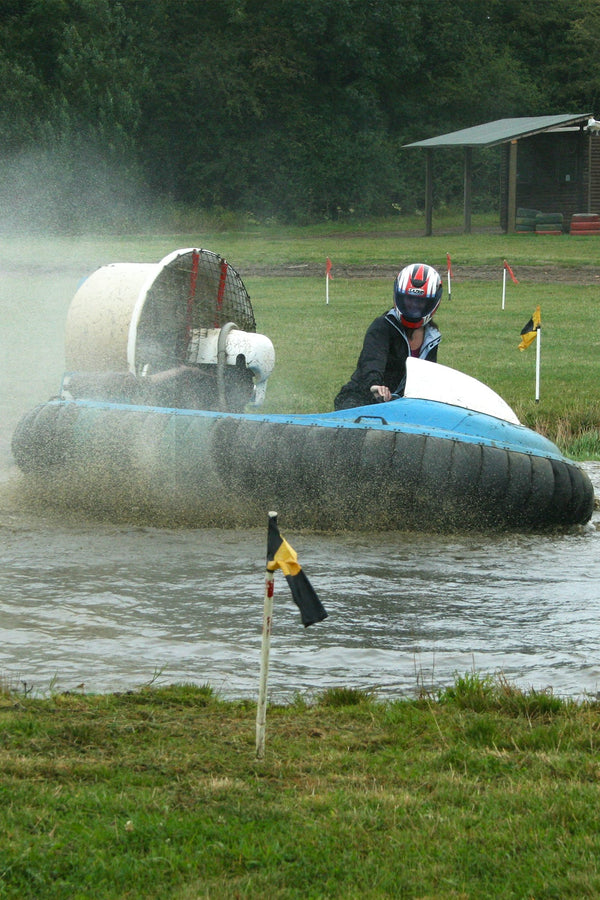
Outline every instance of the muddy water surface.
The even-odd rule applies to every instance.
[[[420,684],[435,690],[466,671],[499,672],[524,687],[550,688],[562,695],[579,696],[600,690],[600,534],[593,525],[565,535],[437,536],[398,533],[329,535],[286,533],[330,615],[326,621],[304,630],[282,575],[277,573],[269,684],[273,696],[283,698],[332,686],[360,686],[393,696],[411,695]],[[5,679],[24,682],[42,692],[49,689],[103,691],[138,687],[150,681],[208,683],[226,697],[256,697],[261,635],[266,528],[247,531],[194,529],[176,530],[122,526],[21,509],[17,475],[2,484],[0,567],[0,672]],[[600,492],[600,464],[587,466]]]

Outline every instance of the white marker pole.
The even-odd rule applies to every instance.
[[[506,268],[503,268],[503,278],[502,299],[502,310],[506,309],[505,308],[506,283]]]
[[[265,583],[261,651],[260,671],[256,726],[256,756],[258,760],[264,758],[265,744],[268,672],[270,649],[270,641],[272,629],[274,585],[274,573],[267,570],[265,576]],[[277,516],[277,512],[269,512],[269,517]]]
[[[540,394],[540,374],[541,352],[541,326],[539,326],[537,330],[536,341],[536,377],[535,398],[535,402],[539,404]]]
[[[329,304],[329,281],[331,278],[331,271],[332,265],[331,261],[329,257],[327,257],[326,262],[326,304]]]

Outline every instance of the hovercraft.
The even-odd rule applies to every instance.
[[[37,406],[23,417],[12,438],[13,458],[38,496],[101,514],[156,523],[213,526],[263,525],[267,511],[276,508],[287,527],[324,530],[535,530],[584,524],[591,518],[594,502],[593,487],[585,472],[546,438],[520,424],[511,408],[487,386],[441,364],[408,359],[405,395],[390,402],[319,414],[283,415],[259,413],[276,356],[269,338],[257,333],[250,299],[238,273],[224,259],[208,250],[177,250],[156,265],[120,264],[100,268],[80,285],[67,315],[66,369],[59,396]]]

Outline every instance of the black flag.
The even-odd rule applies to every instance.
[[[297,560],[297,554],[287,542],[279,533],[276,514],[270,514],[268,529],[267,570],[273,573],[278,567],[282,570],[292,592],[292,596],[300,611],[302,622],[305,627],[325,619],[328,615],[317,595]]]

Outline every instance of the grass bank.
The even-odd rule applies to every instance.
[[[563,701],[546,693],[522,693],[500,679],[466,675],[438,696],[382,703],[355,690],[330,690],[312,702],[268,709],[266,759],[254,759],[254,704],[222,702],[206,688],[176,687],[105,696],[56,695],[43,700],[6,693],[0,700],[0,829],[0,897],[25,899],[138,898],[381,898],[574,898],[597,897],[600,892],[600,838],[597,826],[599,711],[598,703]]]

